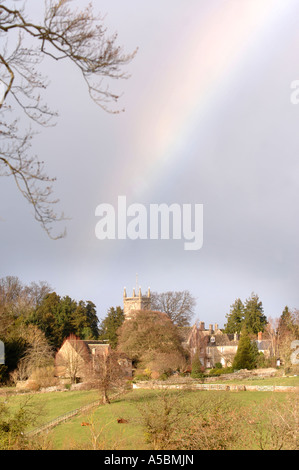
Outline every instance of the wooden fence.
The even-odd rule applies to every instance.
[[[102,400],[98,400],[84,406],[71,411],[52,420],[37,428],[26,433],[26,437],[32,437],[42,432],[44,432],[48,431],[52,428],[63,422],[64,422],[79,414],[89,410],[102,404]]]

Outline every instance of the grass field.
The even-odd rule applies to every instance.
[[[124,450],[140,450],[153,449],[152,445],[147,441],[142,413],[147,407],[155,407],[157,403],[158,408],[153,408],[157,415],[161,412],[161,400],[162,392],[157,390],[143,390],[139,389],[130,391],[114,401],[109,405],[102,405],[60,424],[50,431],[47,437],[51,443],[51,448],[59,450],[66,449],[83,449],[92,447],[93,443],[97,440],[97,448]],[[209,403],[211,408],[218,402],[229,403],[230,409],[243,413],[250,412],[260,405],[266,406],[267,401],[272,398],[276,401],[276,408],[286,401],[287,393],[258,392],[240,392],[236,393],[216,391],[167,391],[169,400],[175,399],[184,410],[196,410],[204,402]],[[41,417],[39,425],[44,424],[66,413],[99,399],[98,391],[67,391],[36,394],[16,395],[8,397],[7,402],[11,409],[17,409],[21,402],[29,399],[33,407],[41,409]],[[298,385],[298,376],[297,377],[283,378],[245,381],[247,384],[274,385],[289,385],[294,386]],[[236,448],[242,449],[245,444],[241,436]],[[124,424],[119,422],[120,419],[125,420]],[[89,423],[86,427],[82,423]],[[0,396],[0,402],[4,399]]]
[[[149,404],[154,405],[158,400],[162,392],[151,390],[134,390],[108,405],[103,405],[85,414],[79,415],[64,423],[60,424],[51,431],[49,435],[53,449],[86,449],[92,445],[92,441],[97,434],[97,447],[104,449],[133,450],[142,450],[151,449],[151,445],[147,441],[141,413]],[[236,410],[250,410],[272,398],[274,394],[270,392],[240,392],[236,393],[195,391],[187,391],[181,392],[173,391],[169,393],[173,396],[177,396],[179,401],[186,407],[195,409],[203,401],[213,402],[229,400],[230,406]],[[52,407],[55,407],[57,415],[66,410],[64,405],[67,393],[59,396],[49,396],[45,409],[49,412],[45,418],[47,422],[55,413]],[[72,403],[76,405],[85,401],[94,399],[94,395],[90,392],[72,392]],[[286,397],[286,393],[279,393],[274,395],[277,403],[282,403]],[[238,448],[242,448],[244,444],[241,438]],[[119,418],[125,420],[122,424],[118,423]],[[82,426],[82,423],[89,423],[89,426]],[[68,409],[71,407],[68,402]]]
[[[96,391],[83,391],[79,392],[73,391],[68,391],[64,392],[59,392],[35,394],[24,394],[9,396],[8,398],[0,397],[0,403],[4,399],[12,410],[17,409],[22,403],[27,402],[33,407],[40,410],[40,414],[39,425],[44,424],[64,414],[74,410],[99,399],[99,393]]]

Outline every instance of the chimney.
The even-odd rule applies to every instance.
[[[212,333],[213,329],[213,325],[211,323],[209,326],[209,333]]]
[[[200,331],[204,331],[205,327],[205,324],[202,320],[199,325],[199,327]]]
[[[125,299],[127,297],[126,288],[127,287],[124,287],[124,291],[123,296]]]
[[[262,341],[262,332],[258,332],[258,341]]]
[[[139,288],[139,298],[141,298],[142,297],[141,288],[140,286]]]
[[[218,325],[219,324],[215,323],[215,333],[218,329]]]
[[[150,287],[148,287],[148,298],[150,298]]]

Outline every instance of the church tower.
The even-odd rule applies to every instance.
[[[126,288],[124,288],[123,299],[124,311],[125,317],[126,319],[130,319],[130,314],[135,311],[144,310],[149,310],[151,309],[151,305],[150,288],[148,288],[148,290],[147,295],[143,296],[142,295],[141,289],[139,286],[139,291],[137,295],[136,296],[135,288],[133,288],[133,296],[131,297],[127,297]]]

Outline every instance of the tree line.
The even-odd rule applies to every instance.
[[[98,326],[98,319],[95,305],[90,301],[76,301],[67,296],[62,297],[52,291],[51,287],[47,282],[32,283],[26,286],[15,276],[8,276],[0,280],[0,339],[5,345],[5,365],[0,366],[0,381],[7,380],[10,373],[22,364],[30,362],[32,366],[37,364],[41,357],[46,358],[45,363],[49,362],[49,359],[60,346],[65,338],[72,334],[83,339],[97,339],[99,335]]]
[[[97,314],[95,304],[91,301],[76,301],[68,296],[59,296],[47,282],[41,282],[24,285],[17,277],[9,276],[0,280],[0,339],[5,345],[5,365],[0,365],[0,382],[7,381],[13,371],[17,371],[16,377],[20,380],[27,378],[37,369],[50,367],[56,352],[67,338],[71,336],[84,340],[99,340],[108,342],[113,350],[126,354],[132,361],[137,370],[142,369],[155,372],[160,376],[174,370],[188,370],[192,357],[182,346],[182,333],[185,327],[190,326],[196,301],[189,291],[153,293],[152,311],[143,311],[126,322],[123,310],[120,306],[109,308],[104,318],[100,321]],[[254,341],[258,332],[263,331],[266,339],[270,340],[274,358],[280,357],[285,364],[290,364],[291,350],[291,341],[299,338],[299,330],[298,311],[285,308],[280,318],[275,320],[266,317],[261,300],[253,293],[245,302],[238,298],[231,306],[223,332],[228,334],[239,333],[241,337],[233,368],[253,368],[262,363]],[[197,362],[193,357],[194,369]]]
[[[14,370],[19,371],[14,375],[20,379],[28,378],[36,368],[46,367],[50,365],[55,353],[61,346],[65,339],[72,336],[84,340],[98,340],[107,341],[114,350],[121,348],[124,353],[132,354],[133,361],[150,362],[157,356],[147,354],[147,347],[159,353],[160,361],[170,364],[171,360],[175,362],[183,360],[184,356],[181,350],[178,327],[189,326],[194,312],[195,300],[189,291],[157,293],[152,293],[152,309],[166,312],[162,315],[151,312],[141,312],[138,321],[130,322],[123,326],[125,317],[122,307],[113,307],[109,308],[105,317],[99,322],[95,304],[91,301],[76,301],[68,296],[61,296],[56,293],[47,282],[33,282],[25,286],[18,277],[10,276],[0,279],[0,339],[5,345],[5,365],[0,366],[0,382],[6,381]],[[168,352],[170,356],[166,358]]]

